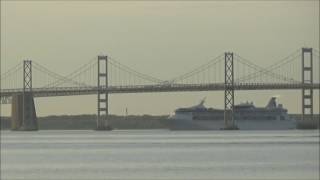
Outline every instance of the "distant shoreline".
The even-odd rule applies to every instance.
[[[48,129],[57,130],[59,129],[64,130],[88,130],[96,128],[96,115],[61,115],[57,116],[38,117],[39,130],[50,130]],[[149,115],[131,115],[127,116],[109,115],[108,120],[112,127],[116,129],[169,129],[170,126],[169,123],[168,115],[155,116]],[[10,129],[11,123],[9,117],[1,117],[1,129],[3,130]]]
[[[95,129],[96,125],[96,115],[91,114],[91,115],[85,114],[87,115],[64,115],[54,116],[38,117],[39,130],[91,130]],[[107,118],[112,127],[116,129],[170,129],[170,124],[171,120],[168,119],[169,115],[162,115],[158,116],[148,115],[133,115],[125,116],[111,115]],[[319,126],[319,114],[315,115],[315,122],[301,122],[301,114],[290,114],[290,117],[294,118],[297,122],[297,129],[314,129]],[[1,130],[9,130],[11,126],[10,117],[1,117]]]

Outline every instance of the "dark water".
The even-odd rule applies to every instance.
[[[50,179],[54,180],[67,179],[87,180],[92,179],[171,179],[300,179],[319,179],[319,131],[300,131],[296,130],[280,131],[177,131],[157,130],[101,132],[93,131],[47,131],[34,132],[19,132],[1,131],[1,179],[24,179],[41,180]]]

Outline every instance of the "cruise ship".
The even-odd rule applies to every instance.
[[[234,106],[234,120],[236,125],[238,129],[245,130],[274,130],[295,129],[296,123],[294,119],[292,119],[288,116],[287,109],[284,108],[282,104],[277,104],[276,97],[272,97],[268,103],[265,107],[257,107],[251,102],[245,102]],[[224,128],[224,110],[222,109],[207,108],[204,104],[206,99],[203,99],[198,105],[186,108],[182,108],[176,109],[174,115],[170,116],[171,122],[171,130],[219,130]]]

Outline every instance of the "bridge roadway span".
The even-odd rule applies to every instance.
[[[192,91],[220,91],[226,88],[224,83],[216,83],[212,84],[171,84],[166,85],[162,84],[154,85],[146,85],[124,86],[109,86],[107,90],[109,94],[120,93],[140,93],[163,92],[169,92]],[[287,90],[307,88],[320,89],[320,83],[307,84],[297,83],[236,83],[234,85],[234,90]],[[82,95],[86,95],[97,94],[98,88],[91,86],[86,87],[67,87],[45,88],[34,88],[32,89],[34,97],[42,97],[63,96]],[[22,93],[24,89],[2,89],[1,92],[1,97],[9,97],[15,94]],[[104,86],[101,91],[105,91],[106,89]]]

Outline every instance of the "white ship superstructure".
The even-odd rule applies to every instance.
[[[280,129],[294,129],[296,124],[294,120],[293,120],[288,116],[287,109],[284,108],[282,104],[276,104],[276,98],[273,96],[265,107],[255,107],[253,103],[246,102],[234,106],[234,118],[239,129],[248,130],[250,129],[255,130],[263,129],[267,130]],[[176,110],[174,115],[170,117],[172,120],[172,129],[186,129],[184,130],[193,129],[201,129],[205,130],[216,129],[220,129],[224,128],[224,110],[222,109],[207,108],[204,106],[205,100],[204,98],[198,105],[187,108],[180,108]]]

